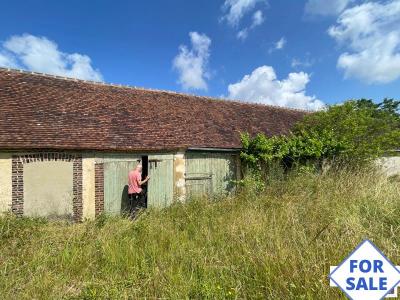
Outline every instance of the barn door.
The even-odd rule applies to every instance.
[[[185,176],[186,184],[186,192],[189,198],[192,196],[202,196],[212,194],[226,194],[234,189],[234,180],[236,180],[236,156],[230,153],[200,152],[186,152],[186,172]]]
[[[147,203],[149,207],[165,207],[171,204],[173,200],[173,160],[169,158],[159,158],[156,156],[149,156],[148,163],[148,171],[150,178],[148,185],[148,198]]]
[[[187,173],[185,178],[186,182],[186,194],[188,199],[195,197],[202,197],[211,195],[213,189],[212,188],[212,174],[208,173]]]
[[[109,214],[114,214],[114,215],[122,213],[126,211],[128,207],[128,175],[129,171],[133,169],[138,164],[137,159],[132,161],[112,161],[104,163],[104,211]]]

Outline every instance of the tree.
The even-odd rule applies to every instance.
[[[400,147],[400,120],[399,109],[400,101],[396,101],[392,99],[384,99],[383,102],[376,104],[370,99],[361,99],[359,100],[350,100],[340,105],[330,106],[327,110],[318,112],[308,115],[299,123],[295,127],[293,132],[296,136],[301,132],[314,132],[318,135],[323,135],[324,132],[332,132],[334,137],[342,146],[340,156],[345,159],[368,160],[379,156],[388,151],[396,149]]]

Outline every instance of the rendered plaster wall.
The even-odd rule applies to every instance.
[[[0,153],[0,213],[7,212],[11,210],[12,200],[12,153]]]
[[[24,165],[24,198],[24,215],[33,217],[72,216],[73,212],[73,163],[66,161],[38,161]]]
[[[174,156],[173,164],[174,176],[174,196],[177,200],[182,201],[184,201],[186,192],[185,177],[186,167],[185,160],[185,156],[184,152],[179,152],[181,153],[176,153]]]
[[[377,163],[380,168],[385,175],[390,177],[391,176],[400,175],[400,156],[395,156],[391,157],[383,157],[377,160]]]
[[[95,161],[95,156],[89,153],[82,154],[82,219],[94,219],[95,217]]]

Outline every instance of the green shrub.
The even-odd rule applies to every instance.
[[[349,166],[357,168],[362,165],[366,165],[374,159],[400,146],[400,118],[398,112],[400,101],[385,99],[382,103],[376,104],[369,100],[362,99],[348,101],[340,105],[332,105],[325,110],[306,115],[304,119],[297,124],[291,133],[285,136],[278,136],[268,137],[263,134],[258,134],[253,137],[244,132],[241,136],[243,148],[241,155],[243,162],[254,172],[260,172],[265,180],[277,164],[287,170],[299,167],[303,168],[320,170],[325,162]]]

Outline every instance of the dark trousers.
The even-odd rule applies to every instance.
[[[147,207],[146,194],[145,190],[143,190],[139,193],[128,194],[129,204],[129,211],[131,214],[135,212],[137,210],[141,208],[145,208]]]

